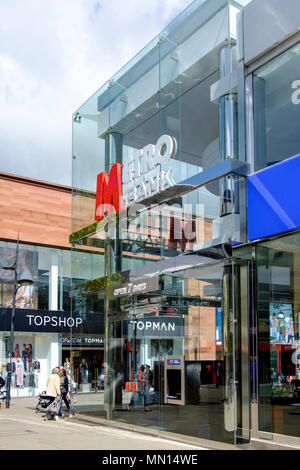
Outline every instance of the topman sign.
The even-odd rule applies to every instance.
[[[149,317],[134,319],[128,321],[124,321],[124,327],[128,329],[127,332],[129,338],[158,337],[183,337],[185,333],[184,328],[184,318],[177,316],[168,316],[166,317]],[[126,334],[126,330],[124,333]]]
[[[106,215],[110,215],[112,211],[119,212],[134,203],[138,203],[174,185],[171,173],[172,168],[165,166],[171,158],[175,156],[177,152],[177,143],[175,138],[167,135],[162,135],[158,140],[155,145],[149,144],[139,150],[134,150],[124,164],[115,163],[112,167],[109,175],[103,172],[98,175],[97,180],[95,215],[95,221],[103,219]]]

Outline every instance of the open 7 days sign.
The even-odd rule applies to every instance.
[[[134,203],[138,203],[174,185],[171,173],[172,167],[162,169],[162,165],[165,165],[177,152],[177,143],[175,138],[167,135],[162,135],[158,140],[155,145],[149,144],[139,150],[134,150],[124,164],[117,163],[113,164],[109,175],[105,172],[100,173],[97,178],[96,200],[95,211],[95,220],[100,221],[107,215],[111,214],[113,209],[117,213]]]
[[[142,294],[148,292],[152,292],[158,290],[158,277],[153,277],[155,278],[150,278],[138,281],[132,282],[128,282],[117,287],[109,287],[107,292],[110,298],[114,298],[125,297],[131,295],[135,295]]]

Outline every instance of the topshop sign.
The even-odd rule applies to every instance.
[[[54,315],[51,316],[47,315],[41,315],[31,314],[26,316],[27,320],[30,327],[34,326],[39,327],[43,326],[46,327],[60,327],[58,328],[65,327],[72,328],[77,327],[83,323],[82,318],[76,317],[77,318]]]
[[[14,327],[15,331],[29,332],[68,333],[92,333],[96,330],[101,335],[104,331],[104,323],[102,315],[90,313],[85,319],[75,314],[71,316],[70,312],[60,311],[55,311],[36,309],[25,309],[17,308],[15,314]],[[0,308],[0,331],[10,331],[11,312],[12,308]]]

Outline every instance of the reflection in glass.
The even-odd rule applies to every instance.
[[[255,164],[255,171],[279,162],[295,155],[299,154],[299,140],[298,123],[300,114],[299,73],[299,60],[300,44],[297,44],[271,61],[253,73],[254,101]]]
[[[259,400],[259,430],[300,437],[298,418],[298,412],[300,393],[299,331],[300,321],[299,286],[299,236],[292,235],[258,245],[256,250],[257,268],[257,286],[259,350],[258,364]]]

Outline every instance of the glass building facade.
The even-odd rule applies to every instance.
[[[95,302],[102,306],[105,336],[105,396],[103,412],[107,419],[174,433],[233,444],[250,442],[251,437],[284,436],[298,443],[297,409],[300,373],[298,355],[299,326],[297,268],[298,245],[297,222],[289,217],[259,175],[268,175],[298,153],[297,116],[300,98],[296,69],[299,62],[299,45],[296,40],[274,53],[248,65],[246,56],[241,51],[246,40],[243,25],[249,1],[217,0],[196,0],[161,33],[73,114],[73,180],[71,253],[72,303]],[[275,220],[267,235],[251,236],[259,232],[250,197],[252,187],[269,203],[287,228],[277,230]],[[77,250],[89,250],[91,271],[85,281],[76,280]],[[141,365],[150,367],[146,386],[136,382]]]

